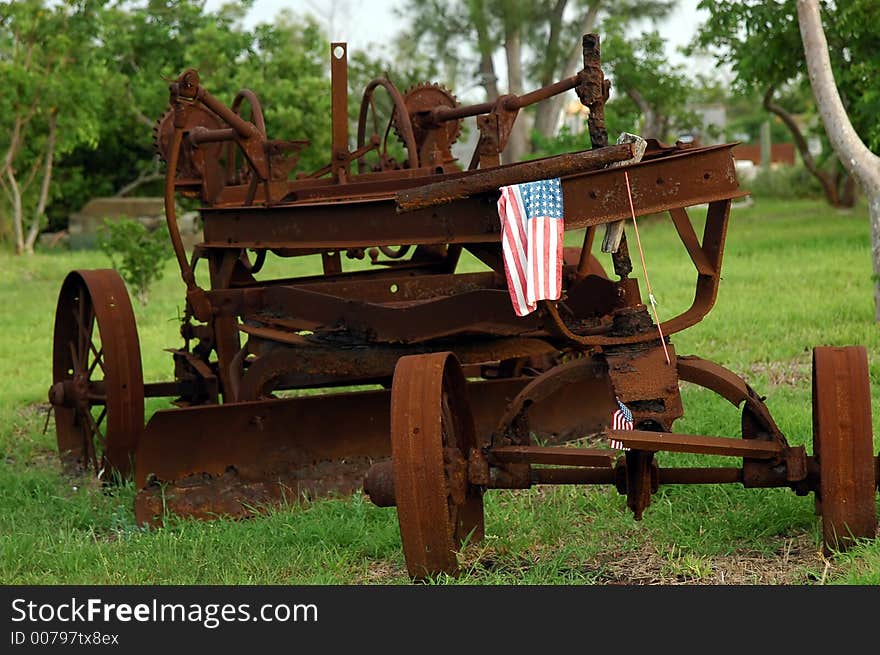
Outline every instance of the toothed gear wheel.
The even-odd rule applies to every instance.
[[[426,139],[433,130],[427,130],[419,126],[417,121],[411,119],[418,113],[428,111],[438,106],[455,107],[459,105],[455,95],[441,84],[422,82],[409,87],[404,94],[404,102],[413,124],[413,130],[416,143],[420,151]],[[439,132],[438,139],[448,147],[455,143],[461,133],[462,119],[445,121],[440,127],[436,128]],[[394,125],[395,132],[400,139],[397,122],[397,117],[395,116]]]
[[[173,136],[173,111],[170,109],[164,112],[160,118],[156,120],[152,128],[153,136],[153,147],[162,162],[166,162],[167,148],[171,145],[170,136]]]
[[[194,153],[197,149],[190,145],[184,140],[181,149],[178,165],[178,177],[185,178],[201,178],[201,162],[207,156],[218,160],[222,154],[223,144],[218,142],[203,144],[198,148],[202,151],[197,158]],[[155,123],[153,129],[153,145],[161,160],[166,163],[175,133],[173,110],[169,109]],[[226,126],[224,121],[200,107],[190,111],[187,123],[186,130],[199,126],[211,129],[218,129]]]

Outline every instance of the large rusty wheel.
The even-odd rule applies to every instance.
[[[846,347],[818,347],[813,349],[813,453],[818,460],[820,477],[817,504],[822,517],[824,546],[827,553],[852,546],[855,539],[876,536],[877,516],[875,502],[876,476],[873,452],[871,411],[867,353],[863,346]]]
[[[458,361],[451,352],[401,357],[396,366],[392,386],[391,413],[392,462],[397,510],[404,552],[410,577],[421,579],[441,573],[455,575],[458,570],[456,554],[465,539],[482,540],[484,530],[482,490],[467,483],[467,455],[475,444],[474,423],[466,397],[465,380]]]
[[[144,390],[138,338],[134,316],[126,287],[117,272],[111,269],[73,271],[67,276],[60,291],[55,318],[53,350],[53,385],[48,396],[54,408],[58,448],[63,463],[69,468],[90,469],[104,481],[130,477],[134,451],[144,423]]]

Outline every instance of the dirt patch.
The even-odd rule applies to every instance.
[[[823,578],[832,573],[832,566],[815,547],[808,534],[785,540],[777,552],[769,555],[764,553],[734,553],[718,556],[700,556],[675,550],[664,552],[654,544],[648,543],[635,550],[615,553],[604,553],[597,558],[596,565],[600,572],[599,582],[604,584],[649,585],[785,585],[814,583],[818,577],[811,571],[820,570]]]
[[[805,534],[784,540],[776,553],[740,552],[716,556],[706,556],[682,551],[674,547],[668,551],[650,541],[633,548],[620,544],[612,544],[590,559],[555,569],[561,579],[583,579],[599,585],[795,585],[823,583],[834,574],[834,565],[819,552],[809,535]],[[461,560],[462,568],[476,574],[478,582],[480,570],[493,573],[521,575],[537,564],[546,553],[544,548],[536,548],[524,555],[502,555],[484,543],[467,548]]]
[[[811,381],[811,361],[809,352],[803,355],[788,361],[755,362],[749,366],[746,379],[752,379],[759,376],[765,377],[770,387],[795,386],[800,386]]]

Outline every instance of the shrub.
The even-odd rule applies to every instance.
[[[757,198],[793,199],[816,198],[824,198],[821,186],[816,178],[802,165],[782,166],[768,169],[759,168],[751,180],[743,181],[742,186],[752,192],[753,196]]]
[[[142,305],[147,304],[150,286],[161,278],[165,261],[173,255],[166,226],[163,221],[155,230],[148,230],[142,223],[134,219],[125,217],[115,220],[106,220],[98,235],[98,246],[109,257],[114,268],[118,271]]]

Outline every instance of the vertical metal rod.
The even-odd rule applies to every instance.
[[[335,181],[346,181],[349,177],[348,111],[347,60],[347,44],[343,42],[331,43],[331,102],[332,124],[332,170]]]

